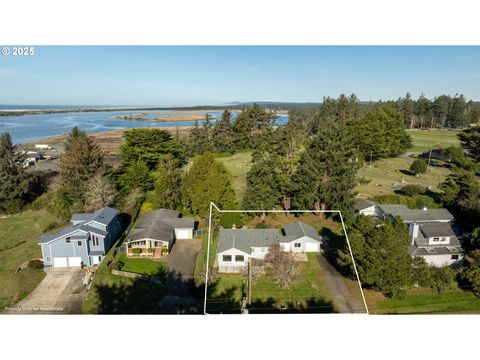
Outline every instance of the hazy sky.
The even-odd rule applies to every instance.
[[[428,97],[446,94],[462,93],[469,99],[480,100],[480,47],[143,47],[36,47],[36,54],[30,57],[0,56],[0,104],[69,105],[145,105],[174,106],[228,103],[234,101],[321,101],[323,97],[354,93],[362,100],[395,99],[410,91],[415,98],[423,92]]]

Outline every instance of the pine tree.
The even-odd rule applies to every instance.
[[[213,138],[212,140],[215,151],[220,152],[234,152],[233,134],[231,122],[232,114],[230,110],[224,110],[222,117],[217,123],[214,127],[213,132]]]
[[[464,149],[468,156],[478,163],[480,163],[480,126],[468,129],[458,135],[461,143],[462,148]]]
[[[354,208],[354,187],[356,183],[356,174],[359,166],[354,160],[354,150],[347,126],[344,122],[327,120],[322,123],[317,135],[311,141],[302,155],[298,165],[298,169],[291,179],[293,184],[292,203],[296,209],[309,209],[322,210],[326,209],[341,210],[344,217],[352,216]]]
[[[159,163],[158,171],[159,175],[155,183],[154,191],[155,195],[153,203],[156,207],[161,208],[175,209],[181,206],[181,198],[183,178],[183,173],[175,159],[171,156],[165,156]]]
[[[222,164],[214,159],[213,155],[208,152],[195,158],[191,167],[185,177],[183,188],[183,199],[184,205],[194,213],[205,217],[208,213],[211,200],[219,207],[225,209],[233,208],[235,204],[234,197],[234,191],[232,185],[232,176]]]
[[[139,160],[129,166],[124,173],[120,176],[119,181],[123,187],[125,192],[131,191],[135,189],[139,189],[143,191],[148,191],[152,189],[153,185],[153,180],[151,176],[150,172],[146,164],[143,161]]]
[[[93,137],[89,136],[77,127],[74,127],[67,137],[64,154],[60,158],[61,189],[72,203],[76,203],[83,205],[85,200],[86,184],[97,172],[103,166],[103,151],[95,141]]]
[[[33,182],[32,176],[26,173],[22,166],[24,160],[24,156],[17,152],[16,146],[12,142],[11,137],[9,133],[2,133],[0,136],[0,212],[18,212],[27,203],[30,197],[31,186]]]

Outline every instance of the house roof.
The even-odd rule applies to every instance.
[[[62,237],[71,233],[75,233],[76,235],[74,236],[83,236],[82,239],[86,237],[86,234],[83,233],[86,231],[81,228],[81,224],[77,224],[79,225],[71,226],[62,229],[55,233],[45,234],[43,234],[38,242],[39,244],[44,243],[46,243],[56,239]]]
[[[281,237],[277,229],[220,229],[219,237],[219,241],[217,249],[217,253],[219,253],[234,248],[247,253],[251,253],[251,247],[269,247],[278,244]]]
[[[448,223],[427,223],[419,225],[420,230],[426,238],[443,236],[446,237],[455,237],[455,235],[451,227]]]
[[[129,241],[141,240],[147,238],[157,240],[166,241],[172,244],[173,240],[172,234],[175,228],[194,228],[194,219],[189,219],[179,218],[179,212],[167,209],[158,209],[146,212],[141,215],[134,229],[133,228],[128,237]]]
[[[458,254],[463,254],[464,252],[461,246],[456,246],[450,245],[446,246],[445,245],[441,246],[421,247],[414,247],[416,246],[411,247],[410,252],[412,256],[419,256],[438,255],[453,254],[451,255]]]
[[[403,205],[377,205],[385,214],[395,217],[395,216],[400,216],[404,222],[410,222],[435,221],[450,221],[454,220],[453,215],[446,209],[410,209]]]
[[[358,198],[356,198],[355,201],[355,210],[359,211],[370,207],[376,205],[375,203],[366,199]]]
[[[315,240],[320,241],[321,241],[320,237],[315,229],[311,226],[299,221],[287,225],[284,229],[284,232],[286,236],[290,236],[298,238],[305,236],[307,236]]]
[[[99,209],[92,213],[73,214],[71,220],[74,221],[80,221],[84,222],[95,221],[104,225],[107,225],[118,215],[119,211],[113,208],[109,207],[105,207],[100,209]]]

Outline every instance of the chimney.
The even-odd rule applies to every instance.
[[[232,229],[236,229],[236,227],[234,223],[232,226]]]
[[[423,206],[422,209],[423,211],[427,211],[428,210],[427,206]]]

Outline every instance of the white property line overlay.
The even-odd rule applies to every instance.
[[[207,253],[205,282],[204,305],[204,314],[209,315],[206,310],[207,305],[208,279],[210,249],[211,235],[211,228],[212,208],[214,207],[218,212],[223,213],[255,213],[259,212],[264,213],[337,213],[339,214],[345,236],[347,241],[348,248],[352,259],[354,269],[362,297],[362,299],[368,316],[369,312],[365,297],[356,265],[350,243],[343,218],[342,214],[340,210],[221,210],[212,202],[210,202],[209,217],[208,236],[207,249]]]

